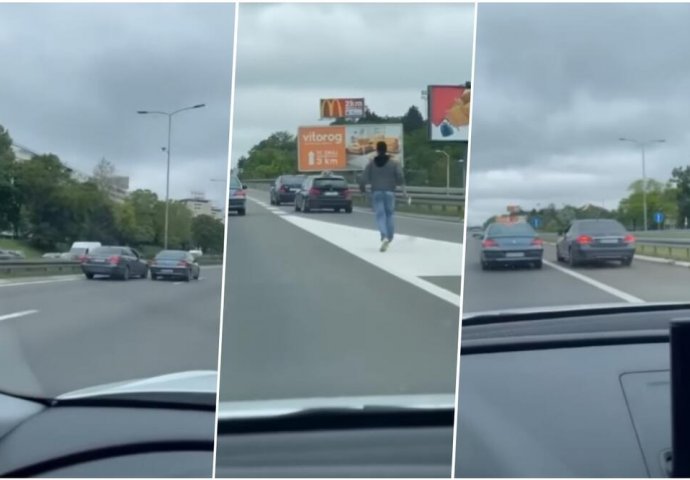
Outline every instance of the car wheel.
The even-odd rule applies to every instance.
[[[297,199],[295,199],[294,208],[294,209],[296,212],[300,212],[301,210],[299,206],[299,203]]]
[[[334,213],[339,213],[341,209],[339,208],[334,208]]]
[[[576,267],[578,264],[579,263],[575,257],[575,255],[572,250],[573,249],[569,249],[568,262],[569,266],[574,267]]]
[[[188,269],[186,275],[184,279],[185,282],[190,282],[192,279],[192,274],[191,269]]]
[[[352,206],[349,206],[345,208],[345,212],[349,214],[350,212],[351,214],[353,210]]]
[[[557,245],[556,250],[556,257],[558,262],[563,262],[564,260],[563,256],[561,256],[560,251]]]
[[[542,260],[540,260],[534,263],[534,267],[537,269],[541,269],[543,264]]]
[[[629,258],[624,258],[622,261],[622,265],[625,266],[631,266],[633,259],[633,257],[627,257]]]
[[[486,270],[485,271],[490,269],[490,265],[486,262],[482,261],[481,264],[482,270]]]
[[[243,216],[246,214],[246,210],[243,208],[244,209],[239,209],[238,211],[238,215]]]
[[[159,278],[152,272],[150,276],[150,279],[153,281],[157,280]]]
[[[128,281],[130,277],[130,270],[128,266],[127,266],[123,272],[122,277],[121,277],[123,281]]]
[[[305,199],[303,203],[303,210],[305,213],[309,213],[311,211],[311,207],[309,205],[308,201]]]
[[[274,201],[274,205],[279,206],[281,205],[281,203],[279,199],[277,199]]]
[[[199,280],[200,276],[200,269],[199,269],[194,277],[195,280]]]
[[[85,277],[90,280],[92,280],[94,278],[94,274],[92,273],[85,273]]]

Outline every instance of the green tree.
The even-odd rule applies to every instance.
[[[192,246],[192,236],[191,232],[192,218],[192,214],[185,204],[177,201],[171,201],[169,207],[168,247],[171,249],[190,249]],[[163,246],[165,234],[164,235],[165,202],[159,202],[156,206],[156,222],[158,230],[157,232],[158,244]]]
[[[676,226],[681,228],[684,227],[686,219],[690,219],[690,166],[686,166],[684,167],[677,167],[672,170],[671,180],[670,181],[675,188],[675,196],[677,207],[677,211]]]
[[[156,194],[149,190],[143,190],[139,189],[130,193],[125,201],[125,205],[123,208],[130,209],[132,213],[134,229],[130,234],[130,240],[133,244],[142,245],[153,245],[157,244],[161,245],[163,237],[157,234],[162,231],[163,220],[158,217],[160,213],[158,209],[159,200]]]
[[[8,132],[0,125],[0,231],[11,228],[16,234],[18,229],[20,216],[20,205],[18,191],[15,185],[16,165],[16,161],[12,147],[12,140]]]
[[[192,220],[191,230],[192,232],[192,238],[194,245],[202,249],[204,252],[212,254],[222,254],[224,249],[224,232],[225,228],[223,223],[212,217],[207,215],[199,215]]]
[[[419,129],[423,129],[427,124],[418,108],[415,106],[411,106],[408,110],[408,112],[403,116],[402,120],[403,128],[405,133],[409,133]]]
[[[667,184],[651,179],[647,180],[647,206],[648,226],[651,230],[661,227],[653,221],[653,216],[654,212],[663,212],[669,221],[675,223],[675,220],[678,216],[678,205],[676,201],[676,194],[674,184]],[[620,201],[618,209],[618,219],[629,228],[634,229],[642,228],[644,224],[644,219],[643,180],[637,180],[629,186],[629,195]]]

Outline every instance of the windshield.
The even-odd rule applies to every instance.
[[[184,251],[164,251],[157,254],[155,258],[162,260],[164,259],[177,260],[186,258],[189,254]]]
[[[586,220],[575,223],[575,230],[579,233],[595,235],[624,235],[626,232],[625,228],[618,222],[611,220]]]
[[[230,178],[230,188],[233,189],[242,189],[242,184],[238,177],[232,176]]]
[[[304,176],[284,176],[281,183],[290,186],[300,186],[303,182],[305,178]]]
[[[504,236],[531,236],[535,235],[534,229],[527,224],[523,223],[518,223],[516,224],[492,224],[487,230],[487,236],[491,237]]]
[[[173,373],[181,389],[194,383],[181,372],[217,370],[224,236],[227,213],[228,131],[231,106],[234,11],[233,4],[1,4],[0,9],[0,78],[0,250],[20,250],[25,257],[0,260],[0,435],[3,439],[14,405],[2,399],[7,395],[48,400],[76,390]],[[153,282],[148,260],[162,250],[203,250],[203,265],[190,265],[189,282],[184,275],[162,275]],[[141,259],[120,254],[130,251],[139,252]],[[91,261],[77,262],[87,251]],[[39,26],[40,36],[28,34]],[[173,127],[168,131],[168,113]]]
[[[473,27],[472,5],[378,5],[375,13],[370,5],[342,4],[347,17],[365,25],[374,15],[381,19],[402,18],[421,25],[432,21],[440,26],[415,37],[413,52],[379,40],[396,34],[396,22],[382,21],[375,29],[350,31],[359,43],[377,46],[370,53],[348,48],[337,38],[327,35],[318,42],[334,55],[321,56],[314,71],[302,61],[284,63],[267,76],[275,57],[293,58],[295,45],[313,45],[309,19],[315,14],[329,16],[329,6],[296,4],[291,9],[291,27],[295,33],[294,44],[286,43],[278,31],[264,22],[265,15],[282,17],[280,6],[247,4],[242,11],[243,28],[238,31],[238,47],[261,37],[267,48],[255,49],[250,57],[237,56],[236,100],[253,108],[237,110],[234,122],[232,155],[244,178],[257,182],[249,196],[246,217],[232,216],[228,227],[225,299],[220,382],[220,402],[247,402],[227,408],[262,408],[263,402],[289,400],[307,409],[387,396],[386,405],[404,405],[417,395],[454,394],[460,311],[466,143],[468,133]],[[305,172],[305,189],[283,198],[270,185],[279,170]],[[434,91],[441,102],[431,124],[425,102],[418,103],[419,89],[439,74],[452,84]],[[428,62],[428,52],[438,51],[438,44],[452,45],[457,58],[449,62]],[[341,92],[339,85],[350,85],[365,98],[327,98],[323,92]],[[389,161],[380,172],[373,162],[378,144],[386,145]],[[377,222],[374,207],[396,211],[390,222]],[[373,171],[364,196],[357,187],[368,164]],[[289,108],[275,108],[275,98],[288,99]],[[315,125],[314,107],[321,107],[322,122]],[[380,90],[381,78],[386,78],[390,88]],[[264,97],[255,94],[264,88],[273,93]],[[450,158],[447,170],[445,155],[437,153],[442,148]],[[403,197],[403,181],[412,201]],[[282,183],[292,182],[293,176],[285,174]],[[454,124],[443,121],[448,113]]]

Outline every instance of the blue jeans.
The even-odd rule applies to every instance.
[[[394,235],[394,221],[393,217],[395,208],[395,193],[392,191],[374,191],[372,194],[373,209],[375,213],[377,226],[381,234],[381,240],[385,239],[392,240]]]

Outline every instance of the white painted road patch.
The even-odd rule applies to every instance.
[[[47,284],[60,283],[75,281],[84,277],[81,275],[66,275],[64,276],[50,277],[46,279],[45,277],[39,280],[27,280],[26,278],[6,280],[0,280],[0,288],[5,287],[27,286]]]
[[[462,273],[463,244],[406,235],[396,234],[388,250],[384,253],[379,251],[380,243],[379,233],[375,230],[349,226],[308,218],[302,216],[285,214],[283,210],[256,199],[249,199],[267,209],[284,220],[403,280],[429,293],[450,303],[459,308],[460,304],[460,296],[421,277],[441,277],[454,276],[461,277]]]
[[[16,312],[8,314],[0,315],[0,321],[3,321],[22,317],[38,313],[38,310],[28,310],[24,311]]]

